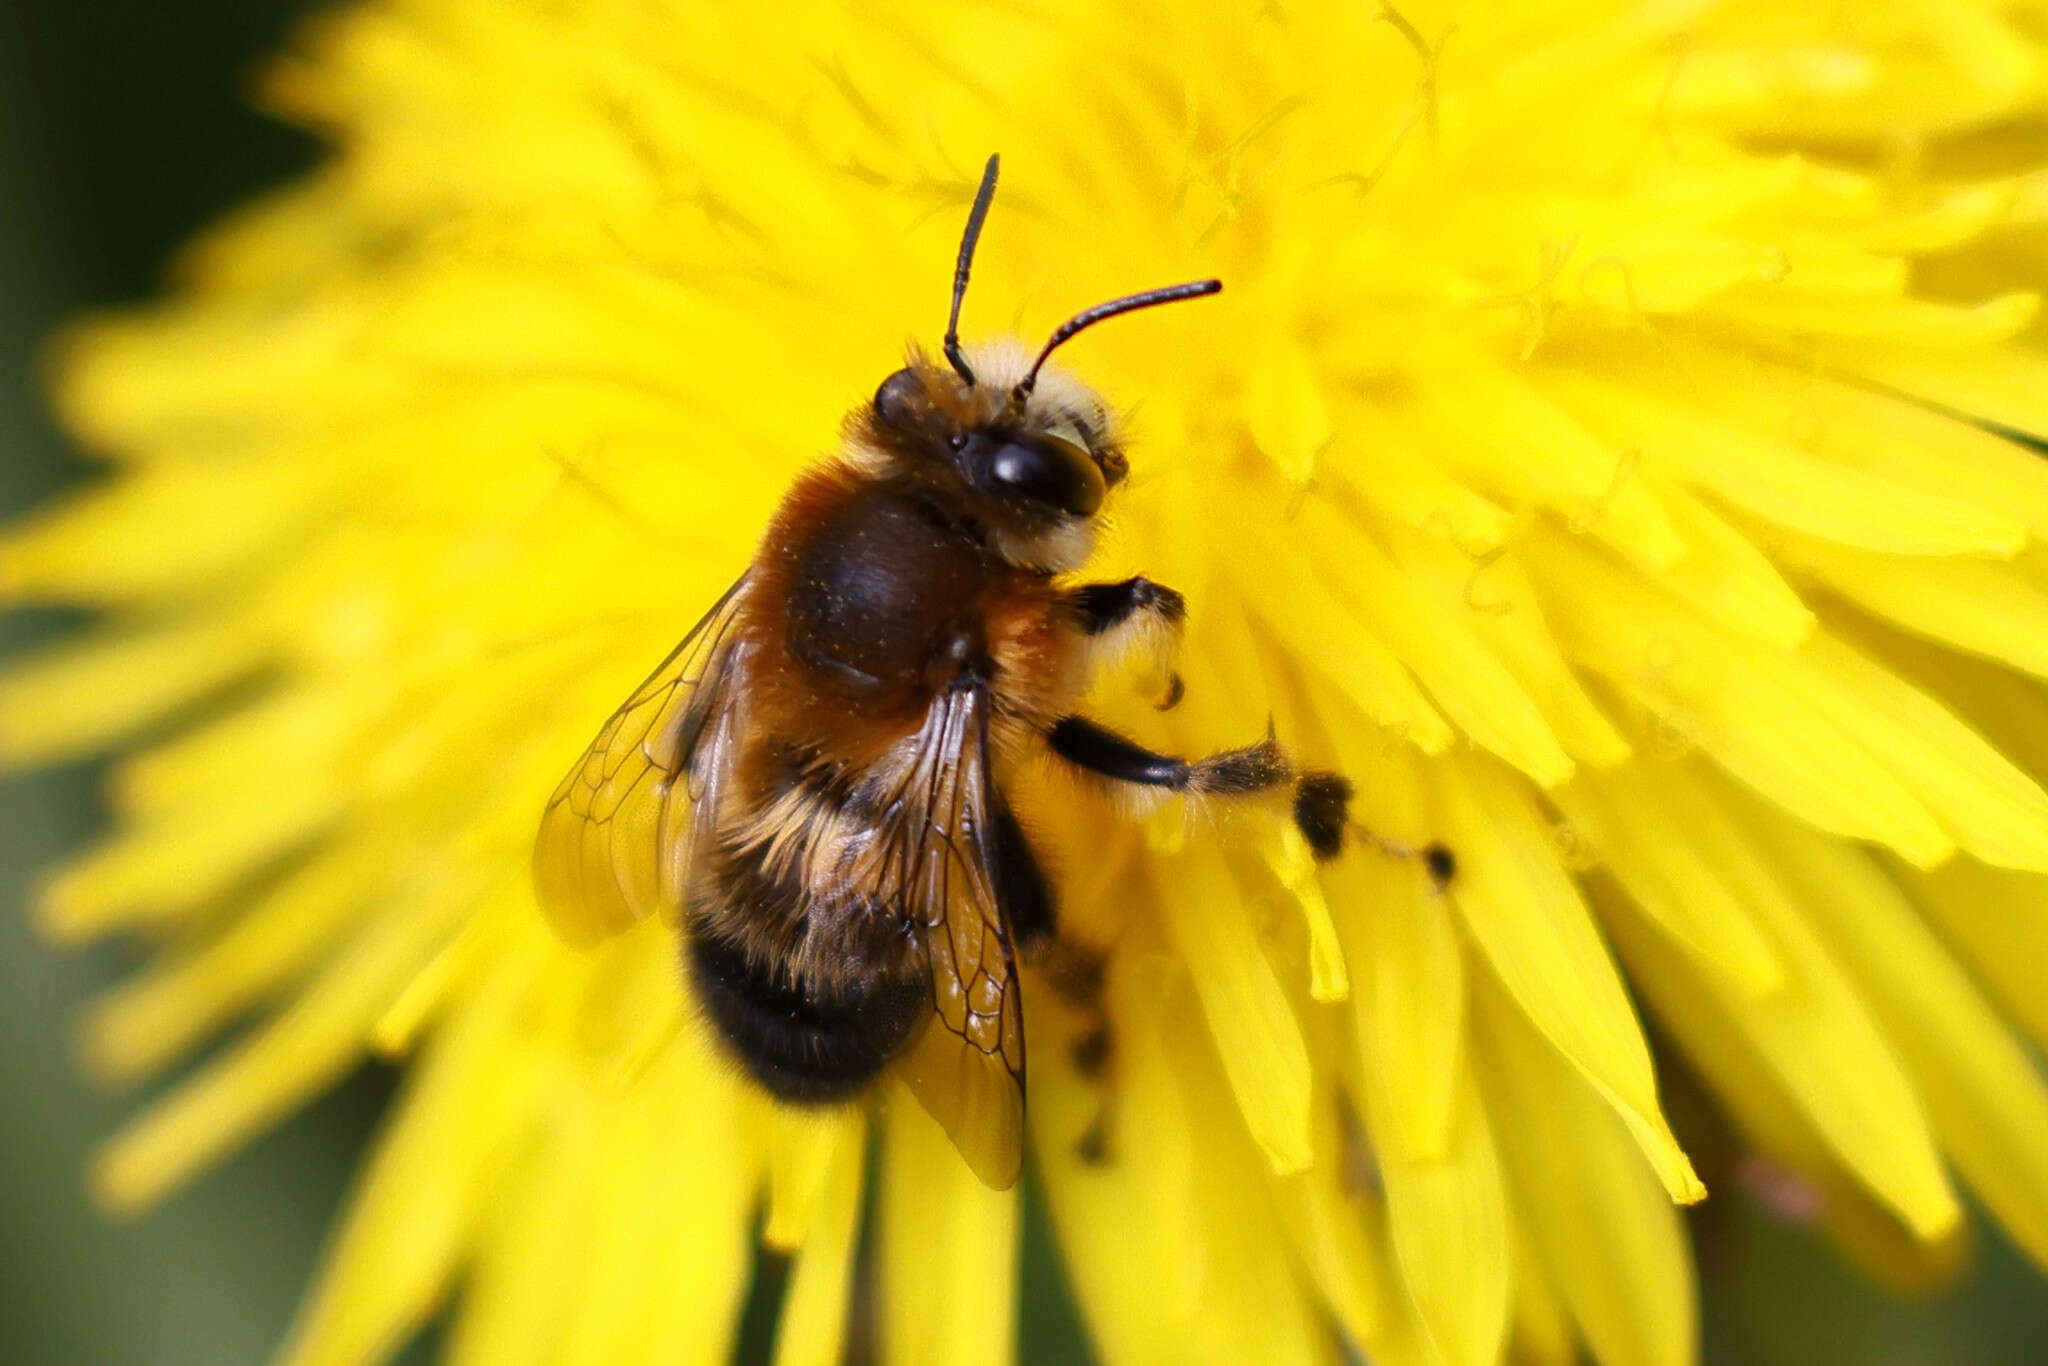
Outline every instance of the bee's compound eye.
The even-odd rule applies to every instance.
[[[927,406],[924,386],[918,375],[910,368],[902,368],[890,375],[878,386],[873,399],[874,412],[884,423],[894,428],[905,429],[914,425]]]
[[[996,449],[989,461],[989,475],[995,484],[1009,492],[1076,516],[1092,516],[1101,505],[1106,487],[1104,479],[1094,462],[1082,451],[1061,441],[1009,442]]]

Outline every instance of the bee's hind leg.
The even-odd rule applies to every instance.
[[[1047,735],[1053,752],[1074,766],[1118,783],[1197,796],[1250,796],[1293,785],[1292,819],[1319,861],[1341,855],[1347,835],[1356,829],[1371,846],[1388,855],[1421,861],[1440,890],[1455,876],[1455,858],[1447,847],[1437,842],[1416,848],[1365,829],[1349,815],[1353,786],[1342,775],[1320,770],[1297,771],[1271,734],[1257,743],[1192,761],[1155,753],[1105,726],[1076,715],[1056,722]]]
[[[1034,958],[1042,946],[1052,940],[1057,928],[1057,912],[1052,890],[1024,829],[999,791],[995,793],[984,849],[988,872],[999,903],[1004,909],[1017,950],[1028,959]]]
[[[1115,1088],[1110,1077],[1115,1055],[1114,1040],[1104,999],[1107,962],[1103,951],[1065,938],[1052,938],[1041,944],[1036,963],[1048,986],[1077,1018],[1077,1026],[1067,1042],[1068,1059],[1080,1076],[1098,1087],[1096,1112],[1074,1141],[1074,1155],[1088,1165],[1101,1165],[1111,1161]]]
[[[1166,693],[1157,708],[1167,710],[1178,704],[1185,689],[1177,669],[1181,629],[1186,615],[1185,597],[1177,591],[1141,576],[1117,582],[1082,585],[1071,590],[1068,599],[1087,642],[1090,674],[1103,672],[1134,656],[1147,657],[1166,679]]]
[[[987,867],[999,903],[1003,906],[1019,957],[1040,971],[1045,982],[1078,1019],[1078,1027],[1069,1041],[1070,1059],[1077,1072],[1091,1082],[1105,1082],[1114,1048],[1103,996],[1106,962],[1103,952],[1057,935],[1057,912],[1052,890],[1027,835],[1006,801],[997,792],[984,844]],[[1103,1085],[1097,1113],[1075,1142],[1076,1155],[1092,1166],[1109,1160],[1111,1088]]]

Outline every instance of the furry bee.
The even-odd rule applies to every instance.
[[[1320,855],[1341,844],[1351,790],[1335,775],[1298,773],[1273,738],[1190,761],[1153,752],[1073,711],[1092,666],[1136,644],[1170,648],[1185,611],[1180,593],[1142,577],[1111,583],[1067,583],[1089,555],[1101,505],[1127,474],[1126,454],[1103,401],[1046,359],[1083,329],[1128,312],[1217,293],[1216,279],[1154,289],[1088,308],[1059,327],[1033,359],[1015,343],[963,348],[957,330],[974,250],[995,189],[998,160],[990,157],[959,247],[942,363],[917,350],[846,420],[840,454],[806,472],[787,492],[747,570],[613,717],[561,783],[543,817],[534,861],[542,903],[569,938],[587,941],[657,911],[680,916],[686,970],[699,1006],[734,1059],[774,1096],[805,1104],[852,1099],[893,1065],[989,1185],[1012,1185],[1021,1165],[1025,1060],[1017,961],[1046,947],[1055,931],[1054,896],[1004,792],[1006,774],[1040,752],[1115,785],[1237,797],[1292,787],[1295,819]]]

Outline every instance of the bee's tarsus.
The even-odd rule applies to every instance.
[[[1435,841],[1423,846],[1417,846],[1382,835],[1354,822],[1354,826],[1370,846],[1385,856],[1421,864],[1431,879],[1433,892],[1440,894],[1448,889],[1456,874],[1456,856],[1447,845]]]
[[[1269,724],[1268,736],[1253,745],[1212,755],[1190,765],[1186,791],[1202,795],[1241,796],[1267,791],[1284,784],[1291,775],[1291,767]]]
[[[1456,874],[1456,857],[1448,846],[1438,841],[1419,847],[1384,836],[1350,819],[1350,805],[1355,789],[1349,780],[1334,772],[1312,770],[1303,772],[1296,783],[1293,813],[1295,824],[1319,862],[1334,859],[1342,853],[1348,831],[1356,829],[1367,844],[1386,856],[1422,863],[1438,892],[1446,891]]]
[[[1349,780],[1334,772],[1312,771],[1303,773],[1297,782],[1293,810],[1294,822],[1318,861],[1328,861],[1341,855],[1349,819],[1349,806],[1354,790]]]

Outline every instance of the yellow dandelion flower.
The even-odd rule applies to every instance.
[[[1692,1161],[1667,1122],[1645,1020],[1824,1229],[1878,1276],[1911,1281],[1954,1260],[1966,1186],[2035,1261],[2048,1261],[2048,1092],[2023,1040],[2048,1045],[2048,704],[2048,360],[2033,293],[2048,266],[2048,18],[2025,3],[1343,3],[734,7],[384,0],[327,13],[267,79],[274,105],[334,139],[330,163],[209,233],[162,304],[84,326],[60,357],[61,410],[112,474],[15,528],[0,547],[4,594],[101,608],[97,628],[0,678],[0,753],[18,765],[151,735],[116,771],[116,832],[50,876],[38,914],[58,940],[139,932],[164,949],[87,1020],[87,1056],[111,1078],[156,1073],[229,1026],[242,1032],[108,1146],[94,1178],[109,1205],[142,1207],[373,1052],[408,1059],[409,1080],[284,1356],[294,1366],[379,1361],[452,1296],[456,1363],[721,1360],[730,1350],[757,1240],[793,1256],[777,1359],[833,1361],[853,1330],[865,1190],[873,1189],[872,1332],[888,1361],[1010,1360],[1019,1195],[982,1186],[916,1103],[792,1116],[762,1100],[687,1022],[672,930],[656,918],[586,951],[561,942],[536,910],[527,854],[552,785],[612,709],[744,564],[775,500],[915,337],[934,344],[958,225],[989,150],[1008,168],[967,307],[969,332],[1039,337],[1076,307],[1163,280],[1222,276],[1221,298],[1092,332],[1066,358],[1130,411],[1133,470],[1093,573],[1147,573],[1187,594],[1184,706],[1158,715],[1133,679],[1107,680],[1090,706],[1153,745],[1200,753],[1264,730],[1356,783],[1358,818],[1389,839],[1455,849],[1452,886],[1362,848],[1321,867],[1279,811],[1118,827],[1087,793],[1030,791],[1074,940],[1105,950],[1110,1066],[1078,1065],[1085,1018],[1031,976],[1030,1165],[1103,1360],[1333,1362],[1347,1342],[1381,1363],[1686,1363],[1696,1355],[1692,1258],[1678,1210],[1735,1172]]]

